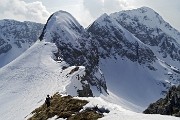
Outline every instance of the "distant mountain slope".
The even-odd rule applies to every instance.
[[[124,28],[116,21],[106,14],[104,14],[95,21],[87,30],[93,37],[96,41],[95,40],[98,50],[99,48],[100,57],[103,58],[113,57],[115,58],[118,56],[125,57],[129,59],[133,62],[138,61],[138,63],[143,64],[148,64],[153,63],[156,59],[151,49],[150,49],[145,45],[138,39],[135,37],[128,31]]]
[[[42,32],[43,24],[30,22],[19,22],[19,21],[4,19],[6,20],[0,20],[0,67],[2,67],[12,61],[16,58],[31,46],[38,38],[41,32]]]
[[[99,66],[101,70],[104,75],[107,85],[108,91],[137,105],[142,107],[142,108],[149,104],[150,102],[155,100],[159,98],[167,88],[173,84],[177,84],[180,82],[179,77],[180,77],[179,70],[170,65],[163,61],[155,54],[155,50],[148,45],[143,43],[140,39],[136,38],[132,33],[127,30],[116,21],[116,19],[112,18],[106,14],[105,14],[100,17],[87,28],[88,33],[89,32],[96,43],[99,53]]]
[[[150,46],[156,55],[157,56],[161,58],[162,60],[167,62],[167,63],[177,67],[180,68],[180,63],[179,65],[180,59],[180,33],[170,25],[170,24],[163,20],[163,18],[156,12],[150,8],[146,7],[142,7],[142,8],[131,10],[117,12],[110,15],[113,18],[121,25],[129,31],[140,40],[144,43]]]

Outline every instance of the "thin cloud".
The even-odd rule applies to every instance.
[[[22,21],[34,21],[38,22],[45,23],[47,19],[50,15],[50,14],[47,10],[45,6],[43,6],[42,2],[38,1],[29,3],[24,2],[26,1],[16,0],[1,0],[0,3],[0,9],[1,13],[0,15],[0,19],[14,19]]]
[[[87,10],[93,18],[97,18],[99,16],[104,13],[109,13],[116,12],[126,9],[130,9],[131,7],[127,1],[123,0],[83,0],[83,4],[86,11]]]

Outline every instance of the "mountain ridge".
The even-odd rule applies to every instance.
[[[145,9],[145,7],[134,10],[123,11],[116,13],[114,13],[110,15],[112,18],[116,19],[116,21],[133,34],[144,43],[148,45],[152,48],[150,49],[156,49],[158,50],[154,51],[156,54],[156,56],[162,56],[161,59],[165,61],[167,61],[165,59],[169,57],[175,61],[175,60],[179,61],[179,55],[180,57],[179,50],[179,46],[180,46],[178,42],[180,41],[180,33],[175,29],[170,26],[169,23],[165,22],[161,16],[153,10],[151,9],[146,7]],[[170,64],[175,64],[171,62]],[[151,10],[149,11],[148,11],[149,9]]]
[[[160,43],[154,41],[165,41],[165,45],[170,46],[174,43],[175,39],[164,32],[161,31],[167,40],[160,39],[157,36],[153,42],[143,39],[138,35],[141,33],[132,33],[135,31],[146,29],[143,24],[138,27],[132,26],[133,31],[128,28],[128,21],[121,21],[121,15],[115,16],[104,14],[92,23],[89,27],[85,29],[77,22],[73,16],[66,12],[62,11],[58,11],[50,16],[39,38],[34,45],[9,64],[0,69],[0,88],[2,91],[0,103],[5,103],[6,99],[9,102],[3,105],[0,113],[5,113],[4,110],[11,111],[3,114],[2,118],[12,119],[13,117],[17,115],[16,119],[25,117],[29,113],[35,108],[43,104],[45,96],[48,94],[52,95],[57,92],[63,95],[68,95],[93,98],[86,98],[91,101],[90,107],[91,106],[98,104],[102,107],[107,105],[111,112],[103,119],[107,119],[115,115],[114,119],[119,119],[122,113],[128,116],[129,119],[133,119],[131,115],[138,115],[138,118],[148,119],[153,118],[165,118],[176,119],[176,118],[164,116],[165,117],[141,115],[130,111],[141,112],[146,108],[150,102],[154,101],[163,96],[172,85],[180,83],[180,72],[177,57],[178,59],[179,54],[177,48],[179,48],[178,42],[174,49],[170,47],[167,49],[163,48]],[[157,52],[162,49],[163,53],[167,51],[167,57],[163,57],[162,52]],[[147,31],[143,31],[143,35],[147,35],[149,30],[147,27]],[[152,28],[151,33],[157,32],[158,31]],[[16,104],[24,98],[22,104]],[[171,56],[172,50],[176,54]],[[16,96],[15,99],[7,99],[13,97]],[[12,110],[9,106],[14,106]],[[27,105],[27,109],[23,107]],[[135,21],[139,19],[138,16]],[[174,58],[173,60],[173,56],[178,56]],[[23,111],[20,113],[17,111]]]
[[[104,59],[114,59],[117,61],[121,58],[126,61],[130,61],[134,63],[138,63],[142,68],[147,67],[149,70],[148,74],[153,74],[156,76],[148,78],[153,81],[155,80],[159,85],[161,89],[159,95],[168,88],[172,85],[178,83],[179,79],[178,80],[179,73],[174,71],[180,71],[174,68],[178,62],[174,61],[179,58],[171,56],[170,52],[165,53],[175,59],[170,62],[166,59],[158,49],[165,51],[167,50],[154,41],[160,41],[159,37],[153,38],[151,42],[145,42],[142,38],[138,36],[140,34],[132,34],[132,31],[127,28],[124,24],[129,24],[126,21],[120,22],[119,15],[121,18],[121,13],[127,12],[128,13],[136,16],[136,21],[140,21],[141,15],[144,16],[144,14],[149,13],[148,15],[153,14],[149,17],[143,18],[151,23],[156,19],[163,22],[162,17],[152,9],[147,7],[143,7],[136,10],[130,10],[112,14],[108,15],[104,14],[101,16],[87,28],[85,30],[75,19],[75,18],[68,13],[63,11],[59,11],[55,13],[49,18],[47,22],[46,27],[43,31],[43,38],[40,40],[44,40],[48,42],[52,42],[56,44],[59,52],[55,56],[61,58],[69,64],[70,66],[75,65],[81,65],[85,66],[86,70],[86,74],[83,80],[88,82],[89,84],[87,88],[91,91],[90,87],[95,85],[100,92],[102,92],[101,86],[107,93],[106,80],[105,76],[101,69],[100,65]],[[155,74],[155,72],[160,73],[163,77],[159,80],[159,75]],[[149,32],[154,33],[153,29],[150,29],[146,27]],[[133,29],[141,30],[141,26],[140,27],[136,26],[137,27]],[[167,74],[171,72],[173,74],[172,78]],[[178,43],[176,43],[176,47],[179,47]],[[170,50],[175,51],[170,46]],[[175,56],[179,56],[177,52],[176,52]],[[165,32],[163,35],[168,36]],[[156,45],[156,49],[152,48]],[[145,25],[143,22],[142,26]],[[166,24],[165,22],[161,24]],[[172,41],[177,41],[173,39]],[[87,51],[90,49],[92,51]],[[137,16],[140,14],[140,17]],[[144,31],[147,35],[146,31]],[[149,19],[152,18],[153,20]],[[173,67],[173,69],[170,68]]]

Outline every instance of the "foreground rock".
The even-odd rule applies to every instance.
[[[33,116],[27,120],[46,120],[49,118],[55,117],[58,118],[63,118],[69,120],[96,120],[103,117],[102,110],[101,110],[96,107],[92,108],[88,108],[84,110],[80,110],[89,102],[85,100],[72,99],[74,98],[71,96],[66,96],[62,97],[61,95],[57,94],[55,94],[51,99],[51,105],[48,109],[44,103],[41,107],[40,107],[36,109],[32,112]]]
[[[180,117],[180,84],[178,87],[174,86],[171,87],[166,96],[163,100],[163,98],[160,99],[156,102],[149,105],[149,107],[142,113],[149,114],[155,114],[168,115],[172,115],[178,117]]]

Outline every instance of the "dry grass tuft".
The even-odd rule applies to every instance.
[[[51,100],[51,104],[49,108],[46,107],[46,104],[44,104],[38,108],[33,111],[32,114],[35,114],[30,118],[27,120],[46,120],[55,116],[55,115],[59,117],[57,118],[67,118],[67,120],[98,120],[96,119],[100,118],[104,116],[100,113],[98,113],[94,110],[85,110],[81,112],[79,112],[83,107],[85,105],[89,102],[85,100],[72,99],[74,98],[72,96],[68,96],[62,97],[61,95],[57,94],[56,94],[52,96]]]

